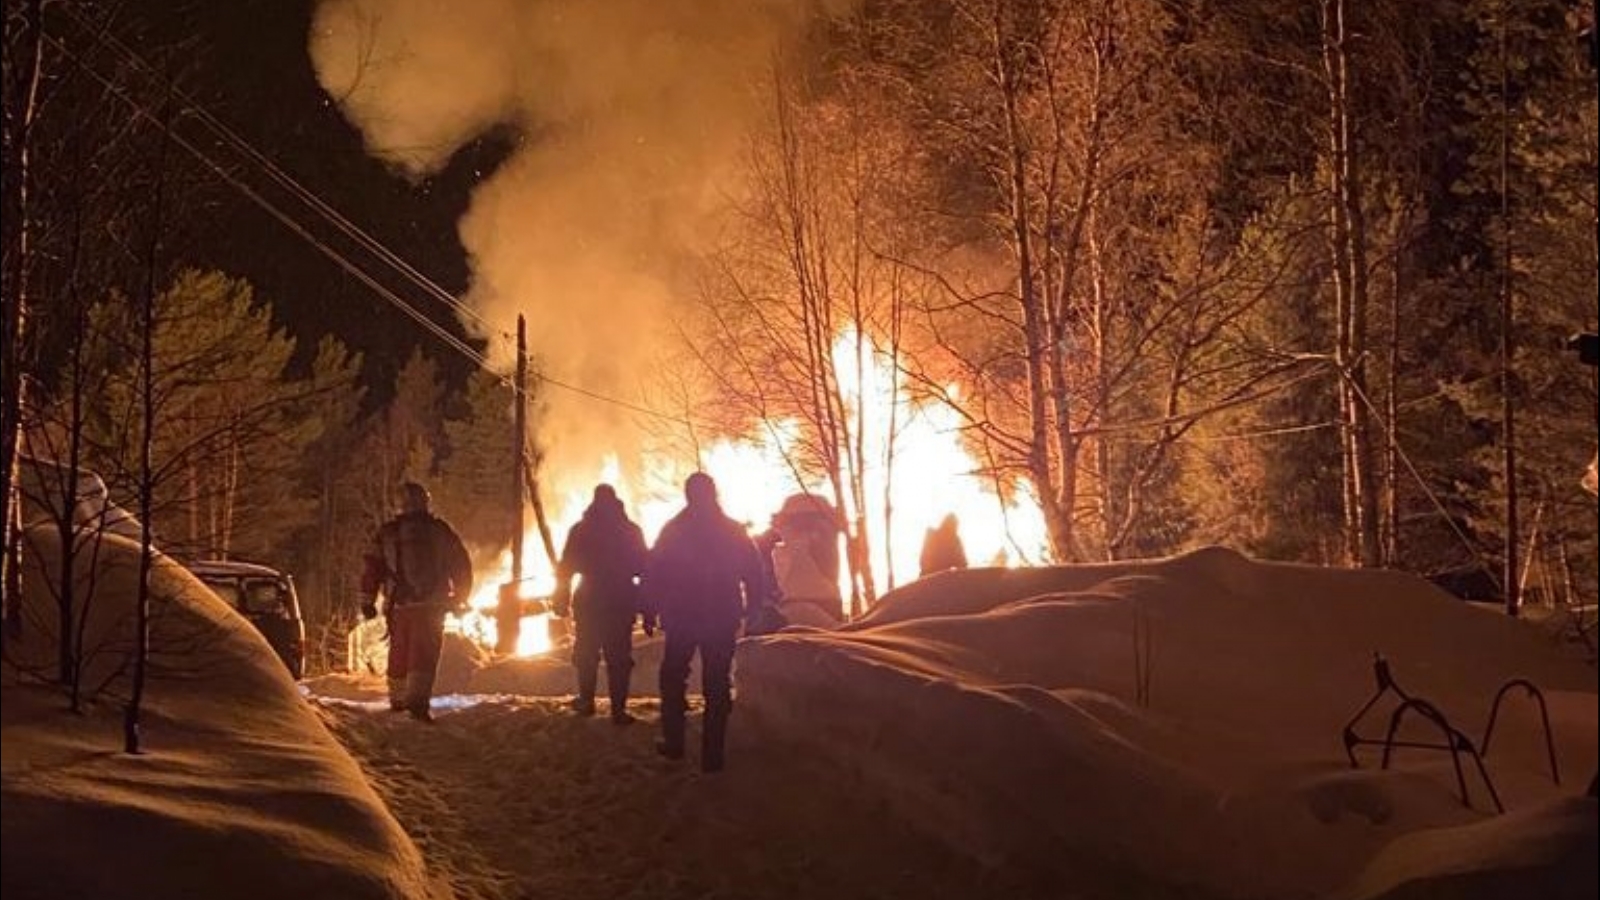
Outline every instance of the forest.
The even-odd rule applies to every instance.
[[[1218,544],[1264,559],[1399,569],[1457,584],[1478,576],[1490,601],[1593,605],[1597,580],[1596,498],[1579,484],[1596,450],[1597,381],[1567,341],[1597,328],[1597,86],[1592,11],[1554,0],[865,0],[816,13],[763,57],[704,232],[639,251],[662,269],[674,304],[656,360],[630,377],[655,452],[698,463],[709,440],[780,432],[794,488],[822,492],[841,510],[857,612],[895,582],[872,565],[909,410],[935,406],[953,415],[975,472],[1003,500],[1037,506],[1053,564],[1159,557]],[[295,572],[324,667],[334,666],[355,613],[359,553],[405,478],[422,478],[488,567],[524,518],[505,495],[518,464],[503,322],[426,306],[429,328],[392,307],[382,328],[415,331],[411,354],[378,365],[334,330],[282,314],[280,302],[204,255],[205,209],[247,203],[252,162],[216,153],[218,128],[185,81],[184,47],[131,49],[139,23],[115,5],[7,0],[4,45],[4,471],[96,472],[173,557],[272,560]],[[551,397],[574,386],[537,350],[531,361],[526,454],[534,485],[550,479],[563,427]],[[24,547],[21,504],[10,490],[5,535],[8,598]],[[869,394],[859,387],[878,368],[893,372],[893,389]]]

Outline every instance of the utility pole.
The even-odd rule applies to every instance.
[[[517,321],[516,371],[514,385],[514,421],[512,479],[513,529],[511,540],[511,570],[509,582],[501,587],[498,599],[496,622],[496,652],[508,655],[515,653],[520,637],[522,610],[521,588],[523,579],[524,500],[527,494],[526,471],[526,432],[527,354],[525,317],[519,314]]]

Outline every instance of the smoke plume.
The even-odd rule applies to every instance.
[[[322,0],[312,23],[310,54],[320,83],[362,133],[370,153],[417,179],[438,170],[462,147],[495,127],[512,126],[520,136],[512,158],[478,185],[458,230],[473,272],[467,301],[501,334],[513,334],[517,314],[526,315],[536,365],[553,379],[596,393],[637,403],[684,305],[673,274],[679,260],[710,232],[732,184],[745,133],[764,99],[761,87],[783,39],[805,25],[808,4],[793,0]],[[548,387],[542,437],[552,469],[591,485],[608,453],[630,470],[645,447],[639,414],[575,391]],[[510,348],[494,334],[494,360],[509,369]]]

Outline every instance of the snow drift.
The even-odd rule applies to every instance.
[[[6,638],[0,737],[3,754],[3,894],[8,898],[280,897],[421,898],[430,895],[419,855],[348,756],[305,703],[268,645],[252,627],[181,567],[158,555],[153,568],[150,673],[142,707],[142,755],[122,754],[121,711],[129,692],[128,665],[138,573],[138,547],[122,538],[106,537],[98,548],[98,561],[77,571],[78,613],[87,612],[83,646],[94,652],[85,659],[84,685],[110,684],[80,718],[69,714],[64,690],[49,683],[55,676],[57,618],[45,573],[55,571],[60,552],[42,532],[34,531],[29,561],[43,564],[25,571],[23,630]]]
[[[1594,801],[1578,799],[1596,765],[1595,671],[1555,647],[1548,633],[1449,597],[1419,579],[1393,572],[1336,570],[1252,561],[1215,549],[1150,563],[944,573],[893,591],[867,617],[837,632],[795,631],[743,643],[738,661],[739,708],[767,732],[842,761],[864,789],[880,790],[907,817],[997,866],[1024,867],[1041,883],[1148,883],[1227,896],[1268,897],[1321,895],[1347,885],[1386,847],[1406,861],[1385,858],[1383,869],[1414,881],[1434,871],[1395,841],[1496,820],[1484,784],[1468,773],[1470,808],[1458,796],[1448,753],[1406,749],[1385,772],[1376,747],[1356,747],[1360,769],[1346,762],[1343,727],[1375,692],[1374,653],[1385,655],[1401,688],[1432,703],[1477,743],[1496,692],[1510,678],[1530,678],[1547,699],[1564,781],[1551,780],[1537,707],[1514,691],[1502,706],[1486,768],[1500,797],[1523,817],[1576,824],[1587,848],[1568,837],[1565,857],[1594,872]],[[1390,695],[1356,726],[1360,735],[1380,738],[1398,700]],[[1427,850],[1435,858],[1472,841],[1437,839]],[[1378,893],[1395,885],[1379,872],[1362,889]],[[1408,726],[1409,740],[1440,740]]]

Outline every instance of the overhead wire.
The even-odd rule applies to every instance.
[[[270,178],[314,210],[341,232],[399,272],[427,293],[463,317],[475,321],[488,333],[498,333],[509,340],[510,334],[502,329],[498,330],[471,306],[461,301],[338,210],[287,172],[193,97],[152,66],[136,51],[115,35],[104,29],[95,30],[93,24],[84,20],[80,12],[68,8],[67,13],[80,27],[95,32],[96,39],[121,55],[129,63],[160,84],[182,103],[184,110],[209,128],[226,144],[241,154]]]
[[[509,336],[416,268],[283,169],[142,58],[138,52],[106,30],[84,20],[79,11],[68,9],[66,14],[101,43],[169,91],[182,103],[180,114],[197,120],[219,139],[346,236],[454,312],[479,324],[484,332]],[[172,126],[122,90],[54,35],[45,35],[50,43],[136,113],[166,134],[220,178],[396,308],[500,382],[515,387],[510,376],[493,370],[487,357],[392,290],[314,233],[288,212],[251,187],[199,147],[176,132]],[[689,419],[602,393],[540,372],[533,376],[541,382],[600,402],[676,424],[694,427]]]
[[[313,234],[292,216],[234,175],[153,113],[127,95],[54,36],[46,34],[45,39],[102,85],[114,96],[126,103],[137,115],[150,121],[170,139],[187,151],[218,177],[241,193],[382,297],[450,346],[489,371],[486,357],[377,280],[330,245]]]
[[[1467,549],[1480,564],[1488,565],[1481,550],[1463,530],[1458,523],[1456,517],[1447,510],[1400,442],[1395,423],[1384,420],[1383,414],[1354,377],[1342,366],[1337,368],[1341,377],[1372,415],[1376,416],[1389,433],[1390,443],[1397,457],[1412,476],[1423,493]]]

